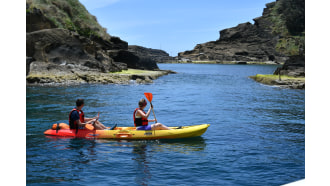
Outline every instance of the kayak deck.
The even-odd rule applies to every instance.
[[[63,129],[57,130],[49,129],[44,132],[45,135],[56,136],[68,137],[89,138],[96,138],[103,139],[101,138],[114,139],[170,139],[187,138],[200,136],[206,131],[210,124],[201,124],[199,125],[185,126],[181,127],[183,128],[177,129],[179,127],[169,127],[175,130],[136,130],[136,127],[117,127],[112,130],[89,130],[81,129],[77,131],[74,128],[73,130],[69,129]]]

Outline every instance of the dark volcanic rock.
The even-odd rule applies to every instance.
[[[39,9],[33,8],[32,11],[27,11],[26,16],[26,32],[31,32],[39,30],[44,29],[56,28],[55,24],[43,15],[41,11]],[[26,4],[27,7],[25,8],[29,9],[30,4]]]
[[[193,50],[182,52],[178,54],[178,57],[182,59],[197,61],[205,60],[222,62],[229,61],[241,61],[264,62],[268,61],[279,62],[285,62],[294,53],[298,54],[300,50],[304,48],[304,21],[293,22],[297,18],[304,18],[304,0],[278,0],[275,2],[267,3],[262,16],[254,19],[254,24],[248,23],[250,22],[240,24],[236,27],[225,29],[220,31],[220,37],[218,40],[196,45]],[[293,32],[298,35],[289,35]],[[291,30],[298,30],[298,33]]]
[[[135,54],[140,57],[146,57],[150,58],[158,63],[166,62],[175,60],[174,59],[174,58],[170,56],[169,55],[168,53],[162,50],[156,49],[146,48],[141,46],[133,45],[129,45],[128,48],[129,51],[134,53]]]
[[[215,41],[208,42],[203,44],[199,44],[192,50],[179,53],[179,58],[184,58],[199,61],[203,60],[216,61],[252,61],[257,62],[274,61],[283,62],[286,58],[275,50],[275,46],[277,42],[278,37],[274,36],[266,29],[263,28],[268,27],[269,23],[265,18],[262,17],[254,19],[255,23],[254,25],[248,22],[240,24],[237,26],[232,28],[226,29],[220,31],[220,36],[219,40]]]
[[[68,1],[42,1],[38,2],[27,0],[26,5],[26,74],[28,83],[89,83],[93,82],[108,83],[127,82],[129,77],[122,76],[118,77],[107,72],[125,71],[128,67],[133,68],[155,70],[159,69],[155,61],[147,57],[141,56],[128,51],[128,43],[122,40],[118,37],[111,36],[107,34],[105,29],[98,24],[95,16],[90,15],[83,5],[78,0]],[[162,71],[160,74],[165,75]]]
[[[288,60],[286,61],[282,67],[278,67],[274,73],[274,75],[279,75],[277,74],[284,75],[285,75],[297,77],[305,77],[305,56],[303,55],[297,55],[293,56],[290,56]]]
[[[128,68],[140,69],[149,70],[159,70],[156,61],[155,61],[149,57],[143,57],[141,56],[139,57],[135,54],[129,51],[125,50],[120,50],[118,51],[112,51],[110,55],[116,62],[119,62],[126,63]]]
[[[49,64],[49,68],[57,68],[57,66],[82,66],[86,67],[90,70],[103,72],[120,71],[117,67],[113,65],[113,60],[102,50],[102,46],[95,42],[93,42],[89,39],[68,30],[55,28],[56,29],[46,29],[38,31],[32,32],[26,34],[26,40],[27,56],[32,58],[36,61],[44,62]]]
[[[36,61],[31,57],[26,57],[26,74],[27,76],[30,70],[30,64],[34,61]]]

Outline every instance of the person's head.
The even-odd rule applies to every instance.
[[[141,108],[146,106],[147,105],[147,101],[143,98],[139,101],[139,107],[141,107]]]
[[[77,99],[76,102],[76,106],[79,107],[84,105],[84,99]]]

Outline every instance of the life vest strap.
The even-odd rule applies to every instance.
[[[57,134],[59,129],[60,130],[59,122],[58,124],[57,122],[56,132]]]

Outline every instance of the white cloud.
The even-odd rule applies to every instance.
[[[118,2],[121,0],[78,0],[87,8],[85,9],[92,10],[105,7]]]

